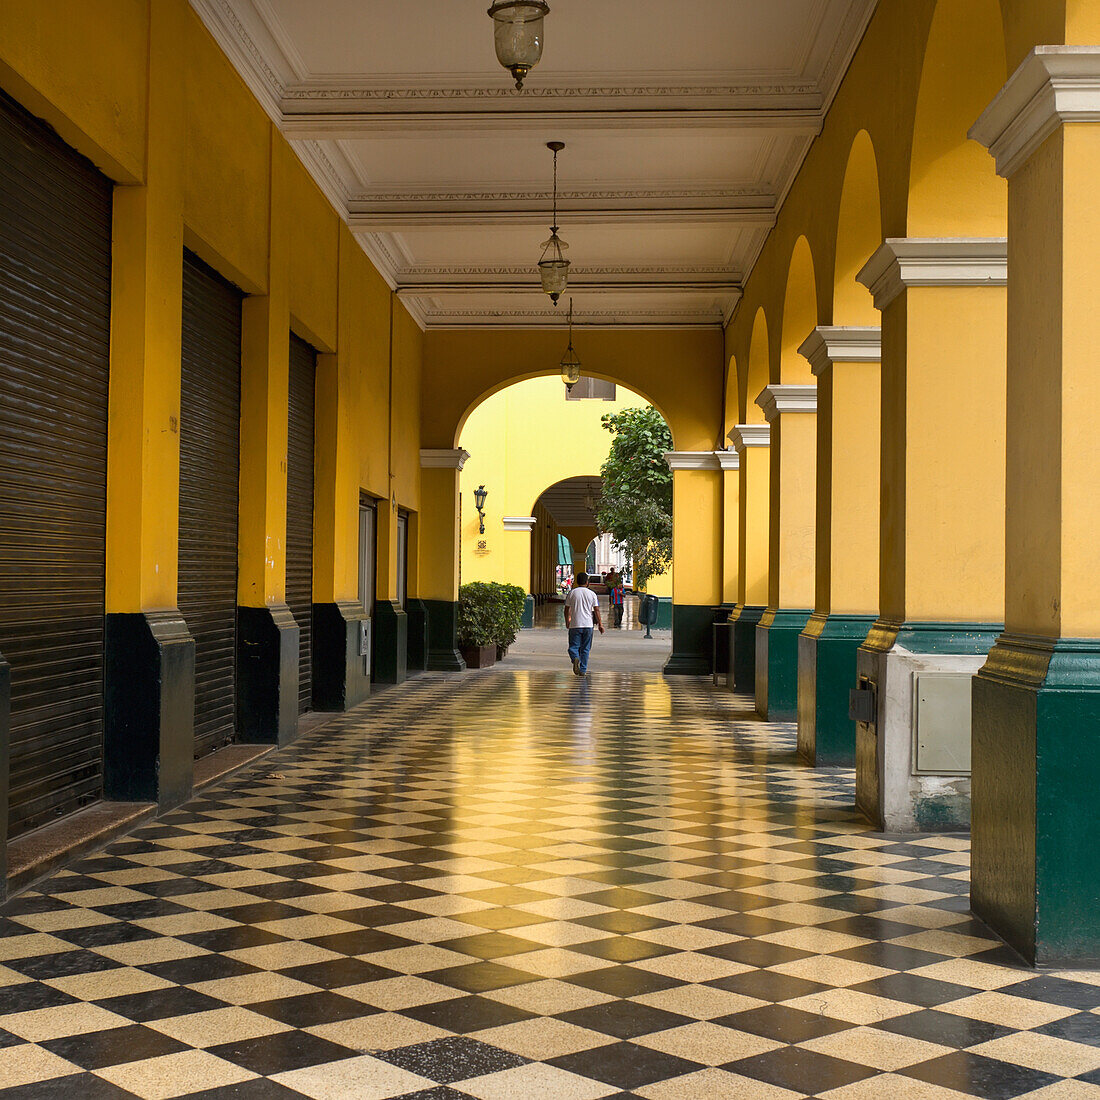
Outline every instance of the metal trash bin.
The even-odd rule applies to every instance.
[[[639,610],[639,623],[646,627],[645,639],[652,639],[651,628],[657,621],[659,610],[659,598],[649,594],[644,594],[641,598],[641,602]]]

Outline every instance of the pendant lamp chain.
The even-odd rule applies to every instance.
[[[558,154],[564,147],[564,143],[559,141],[547,142],[547,146],[553,153],[553,195],[551,237],[542,244],[543,252],[538,265],[543,292],[548,293],[555,307],[561,294],[567,287],[570,262],[564,257],[564,251],[569,246],[558,237],[557,210],[557,168]]]

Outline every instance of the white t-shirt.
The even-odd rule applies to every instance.
[[[570,628],[590,628],[594,626],[593,612],[598,606],[598,597],[589,587],[574,587],[566,598],[565,605],[570,613]]]

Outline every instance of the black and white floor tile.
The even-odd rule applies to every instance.
[[[467,677],[425,676],[393,690],[9,903],[0,917],[0,1098],[334,1098],[426,1100],[593,1100],[642,1096],[648,1100],[949,1100],[953,1098],[1076,1100],[1100,1097],[1100,974],[1028,972],[968,912],[968,844],[964,837],[874,835],[853,811],[852,773],[797,764],[792,725],[759,722],[746,702],[697,680],[622,673],[508,672],[506,668]]]

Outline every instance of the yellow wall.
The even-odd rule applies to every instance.
[[[177,581],[179,375],[182,249],[188,247],[248,294],[243,311],[239,601],[257,606],[282,600],[285,586],[286,372],[290,328],[321,351],[317,382],[314,600],[357,597],[358,499],[360,487],[410,510],[411,553],[415,560],[420,492],[419,448],[422,336],[402,305],[391,302],[391,292],[185,0],[99,0],[95,5],[43,0],[8,0],[0,6],[0,85],[118,183],[115,194],[109,446],[107,611],[132,611],[174,607]],[[379,594],[393,595],[395,568],[380,554]]]
[[[470,453],[460,478],[462,498],[462,580],[493,580],[516,584],[531,591],[531,535],[526,531],[505,531],[502,517],[531,517],[542,493],[561,480],[581,476],[599,476],[613,437],[600,423],[602,415],[648,404],[642,397],[619,385],[615,401],[589,400],[566,401],[566,389],[557,376],[525,380],[496,393],[475,408],[464,423],[458,445]],[[473,492],[482,483],[488,491],[485,508],[485,535],[480,534]],[[573,549],[583,557],[588,540]]]

